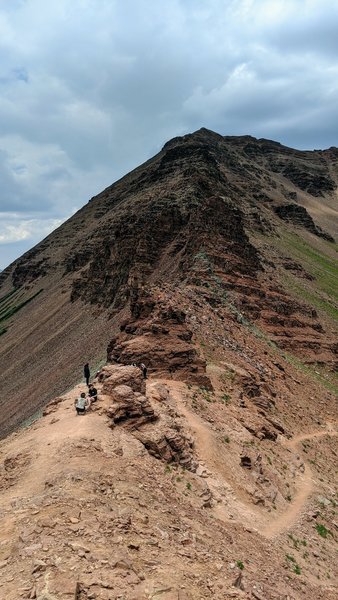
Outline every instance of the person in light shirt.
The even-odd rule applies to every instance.
[[[77,414],[78,415],[86,414],[84,413],[90,408],[90,404],[91,404],[90,400],[83,391],[79,397],[75,399],[74,404]]]

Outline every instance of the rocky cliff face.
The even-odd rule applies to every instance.
[[[206,374],[206,361],[199,356],[198,349],[192,340],[193,334],[186,321],[186,313],[181,309],[176,307],[166,298],[166,294],[159,293],[151,295],[137,290],[131,300],[131,320],[122,323],[120,327],[121,333],[111,340],[107,350],[107,358],[109,362],[127,364],[138,364],[145,363],[152,373],[156,371],[157,375],[185,381],[203,386],[207,389],[213,389],[210,380]]]
[[[325,239],[330,242],[335,242],[334,238],[328,233],[323,231],[320,227],[316,226],[313,220],[304,207],[294,204],[284,204],[286,205],[276,206],[275,209],[276,214],[282,219],[309,230],[312,233],[316,235]]]
[[[228,320],[256,328],[272,342],[312,364],[334,367],[336,359],[333,317],[336,305],[333,277],[334,241],[338,219],[334,204],[338,180],[338,149],[309,152],[297,151],[268,140],[244,137],[225,137],[201,128],[193,134],[173,139],[152,159],[95,197],[66,223],[0,274],[0,332],[2,336],[2,362],[5,366],[1,384],[10,395],[12,406],[18,404],[15,418],[6,412],[5,420],[19,421],[23,402],[29,405],[26,416],[67,385],[75,381],[82,369],[82,362],[103,358],[103,349],[112,338],[108,353],[111,360],[132,361],[143,360],[155,370],[194,380],[205,377],[200,348],[196,344],[188,307],[187,318],[178,317],[176,291],[185,289],[212,311],[220,330]],[[23,375],[18,385],[5,383],[13,379],[13,364]],[[152,298],[150,314],[145,315],[146,298]],[[47,371],[49,376],[42,382],[39,373]],[[37,387],[26,383],[32,374]],[[21,341],[16,349],[12,339]],[[57,384],[62,372],[63,383]],[[168,304],[166,294],[173,299]]]

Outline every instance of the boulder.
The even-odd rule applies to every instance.
[[[197,465],[193,455],[193,438],[188,434],[184,433],[180,424],[176,422],[169,415],[171,409],[167,405],[170,398],[167,386],[159,383],[149,383],[150,397],[145,396],[145,384],[140,369],[131,366],[111,365],[101,370],[100,375],[103,384],[102,391],[104,395],[110,398],[112,402],[107,411],[107,415],[112,419],[111,427],[121,426],[124,430],[133,434],[134,438],[141,442],[146,450],[153,456],[168,463],[175,462],[192,471],[196,471]],[[159,404],[158,409],[161,415],[161,420],[153,407],[150,399]]]
[[[167,386],[163,384],[159,383],[154,384],[156,385],[151,385],[147,390],[148,395],[151,399],[153,401],[161,403],[164,402],[168,402],[169,400],[169,391]]]
[[[134,392],[130,386],[122,384],[112,388],[111,377],[109,377],[105,382],[111,389],[110,396],[114,402],[107,411],[108,416],[113,419],[113,424],[122,423],[129,430],[136,429],[147,422],[156,420],[158,418],[149,400],[144,395],[139,392]],[[124,367],[119,368],[123,371]]]
[[[104,394],[112,396],[116,387],[121,386],[129,386],[134,392],[145,393],[145,382],[141,371],[138,367],[117,365],[107,365],[100,373],[99,380],[103,381],[102,392]]]
[[[192,439],[181,431],[180,432],[168,427],[163,430],[160,429],[139,431],[135,434],[138,440],[141,441],[150,454],[156,458],[164,461],[168,463],[175,462],[192,471],[196,471],[197,465],[192,452],[193,444]]]

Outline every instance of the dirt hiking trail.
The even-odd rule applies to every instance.
[[[304,462],[304,472],[300,479],[298,484],[299,488],[295,497],[290,504],[289,509],[267,524],[266,528],[262,531],[267,538],[272,538],[276,537],[283,532],[291,527],[299,518],[303,510],[315,487],[315,483],[313,474],[309,464]],[[328,422],[325,429],[307,434],[302,434],[291,439],[282,441],[284,446],[295,450],[302,441],[316,439],[326,436],[336,436],[338,432],[334,430],[334,424]]]
[[[237,518],[248,526],[253,527],[268,539],[272,539],[289,529],[297,522],[306,506],[307,502],[315,488],[314,476],[309,464],[304,462],[304,472],[298,477],[298,489],[287,510],[279,514],[275,514],[271,517],[259,513],[235,497],[231,498],[236,501]],[[187,406],[183,399],[181,386],[172,384],[174,382],[167,381],[178,408],[187,421],[194,434],[196,441],[196,447],[200,458],[211,472],[207,480],[209,486],[212,490],[220,479],[229,490],[229,484],[226,473],[217,444],[212,431],[202,418],[192,412]],[[338,424],[330,422],[326,424],[325,428],[321,430],[302,434],[289,440],[281,438],[281,442],[284,447],[295,450],[302,441],[316,439],[327,436],[337,436],[338,432],[335,428]],[[221,505],[215,507],[214,514],[222,521],[229,522],[228,511]],[[231,497],[231,488],[228,493]]]
[[[83,417],[76,414],[73,404],[75,398],[84,388],[84,384],[80,384],[62,397],[62,402],[57,406],[57,411],[42,419],[37,420],[25,436],[18,436],[15,445],[17,455],[26,456],[33,451],[30,462],[25,469],[21,476],[19,494],[24,490],[27,497],[42,493],[45,486],[46,476],[59,474],[64,476],[66,470],[60,455],[60,449],[65,445],[80,443],[84,440],[100,440],[103,447],[109,449],[111,442],[111,434],[109,428],[103,426],[102,417],[97,413],[93,412]],[[13,491],[11,487],[1,492],[1,507],[13,500]],[[82,457],[77,458],[75,454],[71,459],[71,464],[83,461]],[[8,446],[13,445],[8,437]],[[46,427],[46,419],[48,419],[48,426]],[[42,429],[43,435],[39,434]]]

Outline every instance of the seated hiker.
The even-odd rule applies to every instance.
[[[82,392],[80,396],[76,400],[75,398],[74,404],[78,415],[83,414],[90,408],[90,402],[89,398],[86,398],[86,396],[85,392]]]
[[[91,385],[90,383],[89,388],[89,396],[90,400],[92,403],[97,401],[97,390],[92,383]]]

